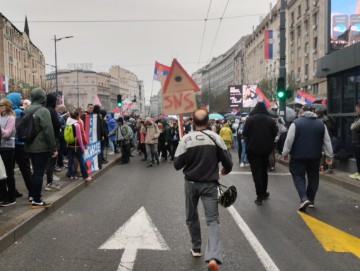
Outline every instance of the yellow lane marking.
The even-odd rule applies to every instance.
[[[358,238],[340,230],[319,220],[312,217],[302,212],[298,211],[299,214],[302,218],[326,251],[341,252],[348,252],[353,254],[360,258],[360,238]]]

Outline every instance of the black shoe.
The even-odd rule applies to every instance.
[[[9,201],[5,200],[7,201],[3,201],[0,206],[3,207],[7,207],[13,205],[17,204],[16,203],[15,199],[14,201]]]
[[[262,197],[258,196],[257,197],[255,201],[255,204],[260,205],[262,205]]]
[[[160,163],[160,161],[158,159],[156,163],[157,163],[158,166]]]
[[[51,207],[52,203],[47,203],[43,201],[39,202],[32,201],[32,209],[44,208],[48,208]]]
[[[144,158],[142,159],[140,160],[142,161],[146,161],[148,159]]]
[[[15,190],[15,196],[16,198],[20,198],[23,197],[23,194],[21,193],[17,190]]]
[[[310,204],[311,206],[311,202],[308,200],[304,200],[306,201],[302,201],[300,204],[300,206],[298,210],[304,212],[306,211],[307,207],[309,207]]]
[[[154,165],[151,163],[146,166],[148,167],[152,167]]]
[[[268,199],[270,194],[268,193],[270,192],[266,192],[261,198],[263,199],[261,200],[267,200]]]
[[[107,164],[109,162],[107,160],[103,160],[102,163],[103,164]]]

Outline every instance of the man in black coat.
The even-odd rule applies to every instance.
[[[273,150],[275,138],[277,134],[277,127],[273,118],[271,117],[263,102],[259,102],[250,113],[246,121],[242,135],[246,140],[246,149],[247,157],[249,161],[255,185],[257,198],[254,202],[258,205],[262,205],[262,200],[266,199],[270,196],[267,191],[268,179],[268,175],[267,171],[269,163],[269,155]]]

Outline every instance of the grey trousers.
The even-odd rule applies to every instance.
[[[205,252],[205,262],[215,259],[220,264],[222,263],[223,259],[221,252],[220,230],[218,206],[218,195],[217,184],[214,182],[194,182],[185,180],[186,215],[186,221],[190,234],[193,249],[201,249],[201,233],[199,217],[197,207],[198,207],[199,199],[201,198],[204,208],[208,232],[208,240]]]

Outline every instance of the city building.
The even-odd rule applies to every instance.
[[[4,15],[0,13],[0,76],[4,77],[8,88],[6,91],[16,91],[21,92],[24,98],[29,98],[29,90],[34,87],[45,87],[45,62],[43,54],[30,39],[30,33],[27,18],[25,18],[25,26],[23,32],[17,29]]]
[[[287,80],[298,89],[304,90],[314,96],[316,100],[321,100],[326,99],[327,91],[327,83],[325,78],[321,77],[317,77],[317,60],[326,54],[326,6],[318,0],[292,0],[287,3],[286,35],[287,75]]]
[[[119,66],[110,66],[109,73],[112,77],[116,78],[119,82],[120,89],[120,93],[123,97],[121,98],[131,100],[133,103],[133,110],[139,111],[136,113],[142,114],[145,110],[145,103],[144,86],[143,81],[139,80],[136,75],[132,72],[125,69]]]
[[[150,117],[155,118],[157,118],[162,112],[162,103],[161,99],[163,97],[159,94],[161,94],[161,91],[158,92],[160,93],[151,97],[150,98],[150,114],[149,112]]]

